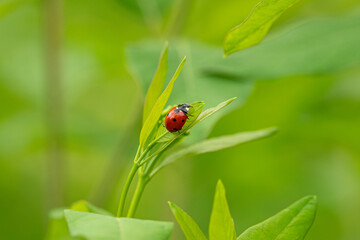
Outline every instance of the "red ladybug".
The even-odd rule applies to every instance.
[[[166,129],[170,132],[176,132],[182,129],[183,125],[185,124],[188,117],[187,115],[188,115],[189,108],[192,107],[191,105],[187,104],[181,104],[176,107],[173,107],[168,113],[165,118],[165,125]]]

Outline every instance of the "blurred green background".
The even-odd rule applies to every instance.
[[[222,58],[221,45],[226,33],[244,20],[258,0],[195,0],[149,1],[141,0],[63,1],[58,7],[60,18],[44,6],[49,1],[27,0],[0,0],[0,233],[1,239],[44,239],[49,208],[69,205],[76,200],[85,199],[112,212],[116,209],[123,178],[128,171],[137,146],[143,97],[154,72],[163,42],[168,39],[170,45],[169,76],[183,55],[187,55],[188,60],[181,78],[177,81],[171,104],[204,99],[209,107],[220,101],[235,96],[239,97],[237,103],[216,122],[202,123],[209,130],[211,123],[210,137],[274,126],[278,126],[280,132],[273,137],[219,152],[206,154],[179,162],[162,171],[146,189],[137,214],[139,218],[175,221],[167,205],[168,200],[179,205],[193,217],[206,233],[217,178],[223,180],[238,233],[272,215],[305,195],[316,194],[320,200],[317,217],[307,239],[349,240],[360,239],[360,3],[356,0],[303,0],[278,19],[261,45],[236,53],[227,59]],[[46,37],[55,29],[58,19],[62,35],[59,46],[61,53],[59,67],[60,87],[50,88],[53,79],[46,74],[51,66],[51,48]],[[177,224],[171,239],[185,239]],[[63,165],[58,166],[48,163],[56,155]],[[51,148],[54,136],[59,138],[57,147]],[[187,72],[197,72],[191,78]],[[54,178],[61,183],[53,185]]]

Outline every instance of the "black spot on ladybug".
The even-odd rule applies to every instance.
[[[181,121],[184,122],[184,119]]]
[[[171,119],[175,122],[177,121],[175,118]]]
[[[169,116],[169,113],[166,115]]]
[[[179,130],[177,128],[173,128],[174,132],[175,131]]]

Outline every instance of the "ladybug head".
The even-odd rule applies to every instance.
[[[186,115],[188,112],[190,107],[193,107],[189,104],[181,104],[179,105],[178,105],[177,109],[185,113]]]

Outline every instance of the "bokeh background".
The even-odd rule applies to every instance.
[[[219,152],[206,154],[179,162],[163,170],[146,189],[137,214],[138,218],[175,221],[167,205],[168,200],[179,205],[195,218],[205,233],[208,224],[216,181],[222,179],[227,190],[228,200],[238,233],[272,215],[305,195],[316,194],[319,200],[317,217],[307,239],[348,240],[360,239],[360,3],[356,0],[303,0],[279,18],[262,44],[235,54],[227,59],[222,58],[221,45],[226,33],[244,20],[258,0],[176,0],[136,1],[126,0],[77,1],[0,0],[0,239],[43,239],[46,233],[48,210],[54,207],[68,206],[76,200],[85,199],[112,212],[116,209],[122,182],[129,168],[137,146],[143,98],[156,66],[162,45],[167,39],[170,45],[169,76],[182,57],[187,54],[188,62],[181,77],[176,83],[172,103],[194,100],[206,100],[208,107],[234,96],[239,96],[237,103],[209,125],[205,121],[203,128],[209,129],[209,137],[275,126],[279,128],[278,134],[273,137]],[[171,239],[185,239],[177,224]],[[189,78],[190,68],[199,72]],[[201,81],[200,87],[191,87],[197,80]],[[196,58],[201,60],[201,64],[194,63]]]

